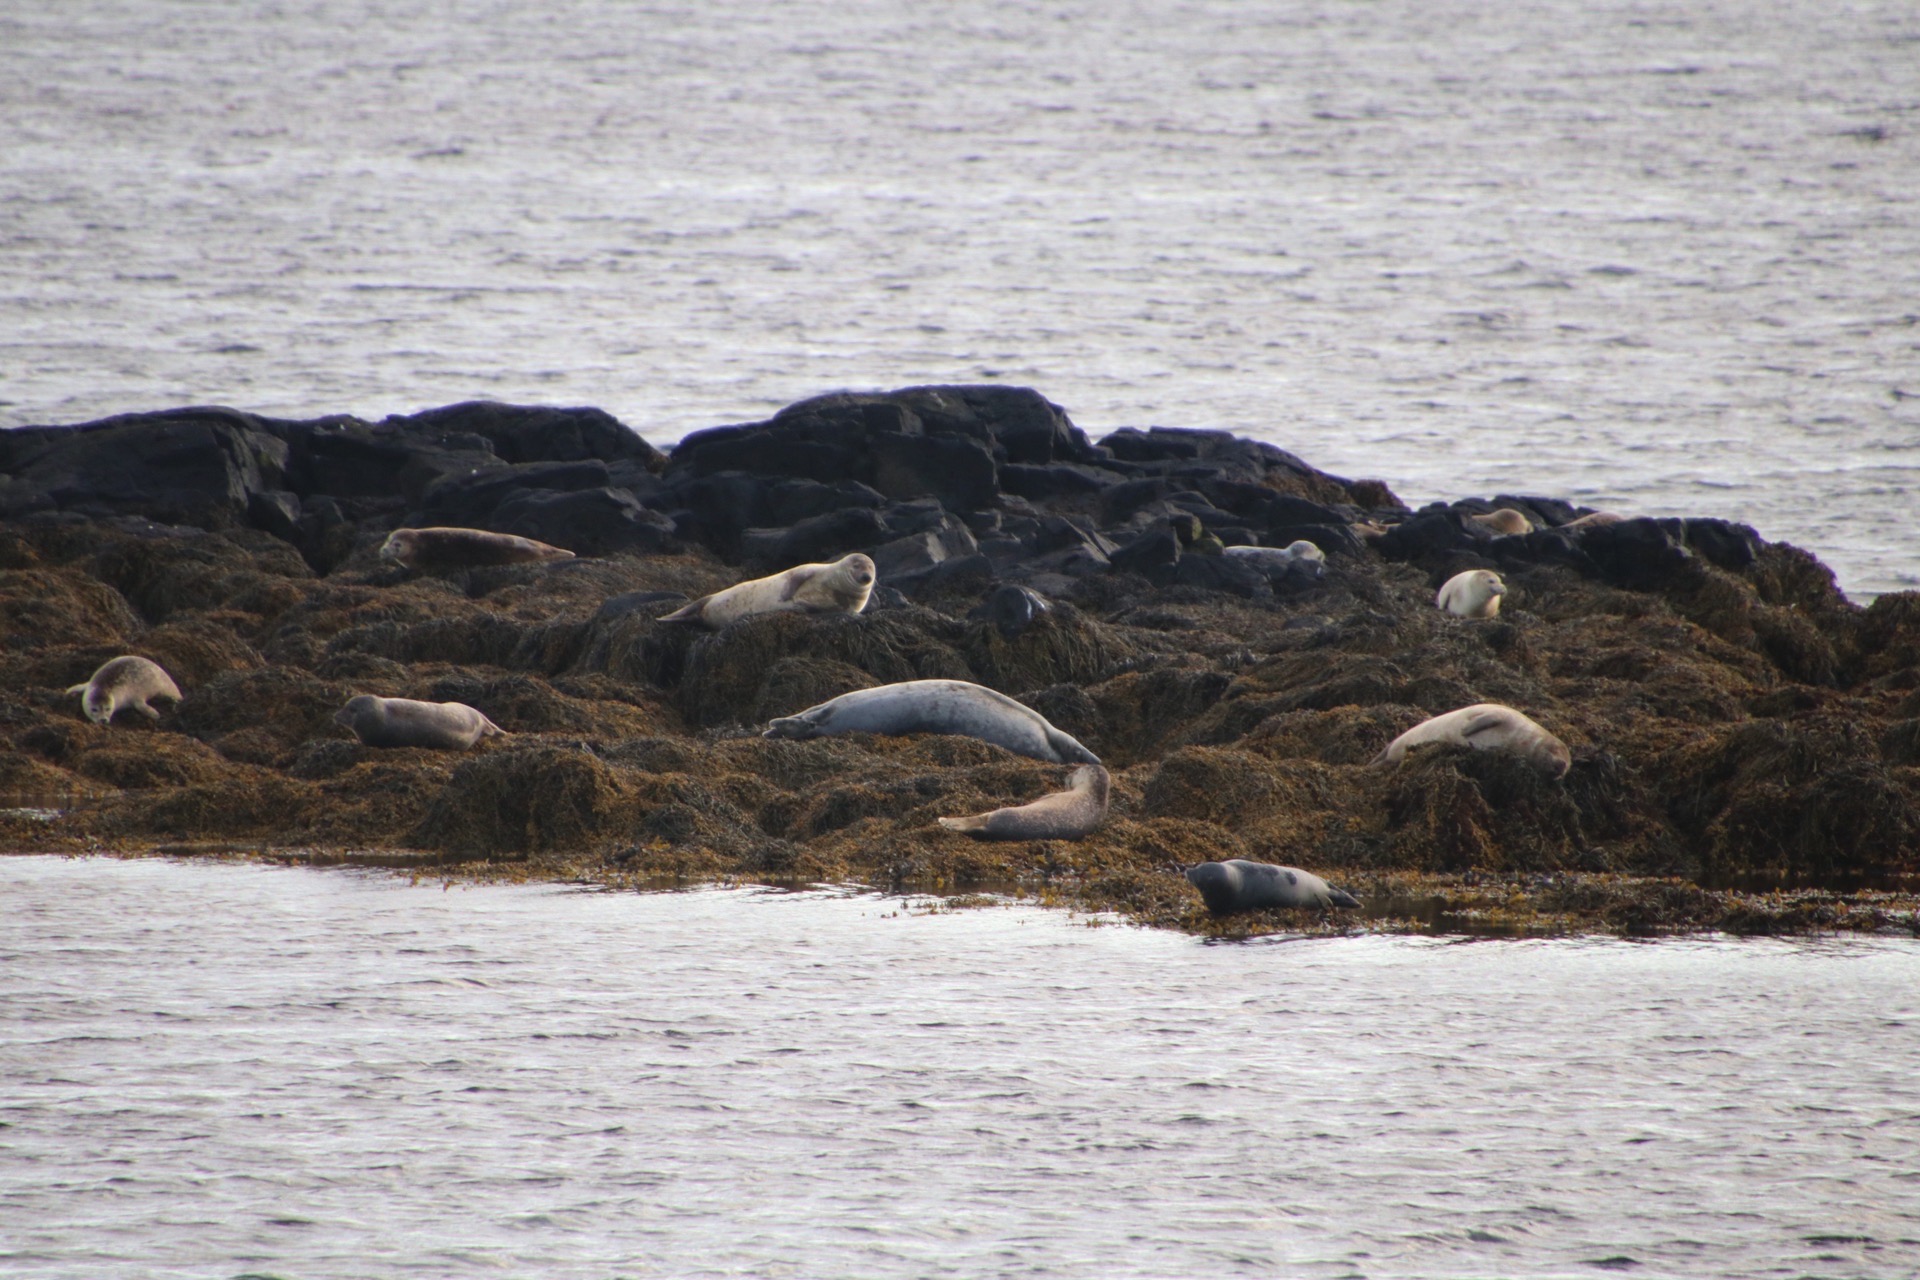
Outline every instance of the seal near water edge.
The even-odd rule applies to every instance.
[[[1067,790],[1049,794],[1025,805],[1001,808],[982,814],[964,817],[939,817],[938,822],[944,828],[986,840],[1078,839],[1090,833],[1107,818],[1111,779],[1102,765],[1088,764],[1077,767],[1070,776]]]
[[[402,698],[386,698],[365,694],[353,697],[333,716],[335,722],[351,729],[364,745],[382,748],[421,747],[457,750],[471,749],[481,738],[508,734],[477,709],[458,702],[435,703]]]
[[[137,655],[121,655],[110,660],[97,669],[87,682],[70,687],[64,692],[82,694],[82,712],[95,724],[106,726],[119,710],[130,708],[157,722],[160,717],[158,710],[150,705],[150,699],[163,698],[177,704],[183,698],[169,674],[155,662]]]
[[[891,735],[926,733],[969,736],[1018,754],[1055,763],[1100,764],[1099,759],[1073,737],[1055,728],[1041,714],[1005,695],[970,682],[947,679],[931,679],[896,683],[847,693],[790,716],[772,720],[762,737],[804,740],[855,732]]]
[[[396,528],[379,549],[379,558],[410,568],[450,568],[495,566],[569,559],[575,557],[575,552],[522,536],[458,527]]]
[[[661,617],[658,621],[695,624],[715,631],[742,618],[764,613],[789,611],[858,614],[867,606],[876,578],[876,569],[871,557],[854,552],[834,562],[803,564],[767,577],[747,581],[692,601],[682,608]]]
[[[1362,904],[1350,894],[1331,886],[1321,877],[1299,869],[1241,859],[1202,863],[1186,870],[1186,878],[1199,890],[1210,913],[1217,915],[1274,907],[1357,908]]]
[[[1501,508],[1490,513],[1465,517],[1465,523],[1473,530],[1477,530],[1487,537],[1523,535],[1532,531],[1534,525],[1525,514],[1512,508]]]
[[[1371,762],[1374,766],[1401,764],[1410,748],[1429,743],[1460,745],[1483,750],[1503,750],[1519,754],[1540,771],[1554,778],[1563,777],[1571,767],[1571,752],[1561,740],[1522,713],[1502,704],[1475,704],[1431,718],[1399,735]]]
[[[1561,531],[1568,532],[1583,533],[1591,529],[1621,523],[1628,518],[1617,513],[1597,509],[1557,527]]]
[[[1504,596],[1508,589],[1499,575],[1489,570],[1468,570],[1450,577],[1440,588],[1436,595],[1436,604],[1440,609],[1460,617],[1485,619],[1497,616]]]

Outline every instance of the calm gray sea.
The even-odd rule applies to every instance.
[[[729,890],[647,895],[527,888],[445,888],[362,874],[183,863],[2,858],[0,874],[0,1273],[18,1280],[496,1275],[554,1277],[1423,1277],[1466,1276],[1905,1277],[1920,1273],[1920,945],[1907,942],[1282,940],[1226,946],[1016,906],[943,913],[869,895]]]
[[[1123,425],[1223,426],[1276,441],[1334,472],[1385,478],[1410,500],[1510,492],[1559,494],[1635,514],[1722,514],[1817,551],[1859,599],[1920,582],[1920,10],[1909,0],[1474,0],[1088,0],[1078,3],[773,0],[304,0],[299,4],[63,0],[0,5],[0,425],[79,421],[121,411],[217,402],[280,415],[381,415],[473,398],[599,404],[661,443],[833,388],[983,380],[1035,385],[1095,433]]]

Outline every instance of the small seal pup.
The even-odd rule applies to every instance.
[[[1326,556],[1322,549],[1310,540],[1295,540],[1283,549],[1261,546],[1227,546],[1223,554],[1248,560],[1265,568],[1282,568],[1297,562],[1325,563]]]
[[[790,716],[772,720],[762,737],[804,740],[853,732],[893,735],[920,733],[949,734],[973,737],[1018,754],[1055,763],[1099,764],[1100,760],[1073,737],[1055,728],[1039,713],[1009,697],[973,683],[945,678],[903,682],[850,692]]]
[[[1331,887],[1323,878],[1299,869],[1241,859],[1201,863],[1185,871],[1189,881],[1199,890],[1210,913],[1220,915],[1272,907],[1358,908],[1361,903],[1347,892]]]
[[[866,554],[854,553],[830,563],[803,564],[767,577],[747,581],[695,600],[680,609],[659,618],[661,622],[690,623],[717,630],[739,619],[763,613],[790,611],[859,614],[867,605],[877,576],[874,562]]]
[[[576,553],[522,536],[458,527],[396,528],[378,550],[380,559],[411,568],[449,568],[495,566],[569,559]]]
[[[1526,514],[1511,508],[1502,508],[1490,513],[1465,517],[1466,524],[1482,532],[1484,536],[1503,536],[1522,535],[1532,531],[1533,526]]]
[[[95,724],[106,726],[119,710],[131,708],[155,721],[160,719],[159,711],[149,704],[151,699],[164,698],[176,704],[183,698],[175,683],[165,670],[148,658],[123,654],[110,660],[97,669],[88,682],[67,688],[66,694],[81,693],[83,713]]]
[[[1497,616],[1504,596],[1508,589],[1498,574],[1488,570],[1468,570],[1450,577],[1437,591],[1436,604],[1440,609],[1460,617],[1485,619]]]
[[[1431,743],[1444,743],[1480,749],[1514,751],[1544,773],[1555,778],[1563,777],[1571,767],[1571,753],[1562,741],[1521,712],[1500,704],[1475,704],[1431,718],[1399,735],[1372,761],[1373,765],[1398,765],[1411,747]]]
[[[334,721],[352,730],[362,743],[379,748],[422,747],[463,750],[473,747],[483,737],[507,735],[484,714],[465,704],[454,702],[435,703],[402,698],[385,698],[372,695],[357,695],[334,715]]]
[[[1107,817],[1111,777],[1102,765],[1085,764],[1072,771],[1067,790],[1051,793],[1025,805],[997,809],[983,814],[964,817],[941,817],[937,820],[942,827],[985,840],[1079,839],[1097,828]]]

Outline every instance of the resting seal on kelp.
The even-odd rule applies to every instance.
[[[130,708],[155,721],[160,720],[159,711],[150,705],[150,699],[163,698],[177,704],[183,698],[175,683],[165,670],[149,659],[134,655],[121,655],[110,660],[97,669],[88,682],[69,687],[65,693],[82,695],[82,709],[87,718],[95,724],[108,725],[117,711]]]
[[[974,816],[938,818],[940,826],[982,839],[1002,840],[1077,839],[1089,834],[1107,818],[1111,777],[1102,765],[1088,764],[1077,767],[1069,779],[1068,789],[1046,795],[1025,805],[1002,808]]]
[[[459,750],[471,749],[481,738],[507,734],[481,712],[465,704],[454,702],[435,703],[402,698],[385,698],[372,695],[357,695],[335,714],[334,721],[351,729],[364,745],[382,748],[420,747]]]
[[[495,566],[575,558],[575,552],[522,536],[458,527],[399,528],[391,533],[379,550],[379,558],[411,568],[451,568]]]
[[[924,733],[971,736],[1018,754],[1055,763],[1100,764],[1099,759],[1073,737],[1055,728],[1042,715],[1009,697],[973,683],[945,678],[897,683],[848,693],[790,716],[772,720],[762,736],[770,738],[807,739],[857,732],[890,735]]]
[[[1571,753],[1562,741],[1518,710],[1499,704],[1475,704],[1431,718],[1397,736],[1371,763],[1376,766],[1400,764],[1410,748],[1427,743],[1443,743],[1485,750],[1502,750],[1517,753],[1545,774],[1557,778],[1565,775],[1571,767]]]
[[[877,576],[874,562],[866,554],[854,553],[830,563],[803,564],[767,577],[747,581],[695,600],[673,612],[662,616],[659,621],[694,624],[717,630],[739,619],[770,612],[860,613],[868,603]]]

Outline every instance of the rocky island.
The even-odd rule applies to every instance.
[[[1235,936],[1278,930],[1920,932],[1920,592],[1852,604],[1815,556],[1720,519],[1604,519],[1557,499],[1503,494],[1410,511],[1383,482],[1327,475],[1281,449],[1219,431],[1127,428],[1094,442],[1040,393],[997,385],[824,395],[755,423],[695,432],[664,453],[603,411],[470,403],[387,420],[276,420],[227,409],[186,409],[0,433],[0,850],[196,854],[648,887],[707,882],[848,883],[957,896],[1002,892],[1196,932]],[[766,724],[854,690],[927,679],[969,681],[1012,697],[1098,756],[1112,776],[1107,819],[1084,838],[981,842],[939,821],[1034,801],[1065,786],[1070,769],[963,736],[763,738]],[[863,612],[772,612],[706,627],[662,621],[702,594],[859,551],[878,573]],[[1275,909],[1212,917],[1183,869],[1233,857],[1303,867],[1362,900],[1361,912]],[[1372,763],[1399,734],[1431,717],[1480,702],[1514,707],[1566,745],[1560,777],[1508,752],[1424,744],[1391,765]],[[334,717],[360,696],[464,703],[497,729],[464,750],[366,746]],[[517,564],[401,564],[379,553],[394,529],[452,526],[514,535],[575,553]],[[150,658],[178,685],[179,702],[95,724],[71,690],[119,654]],[[1493,617],[1458,616],[1435,605],[1440,586],[1467,570],[1492,570],[1506,586]],[[1325,559],[1223,551],[1307,542]]]

